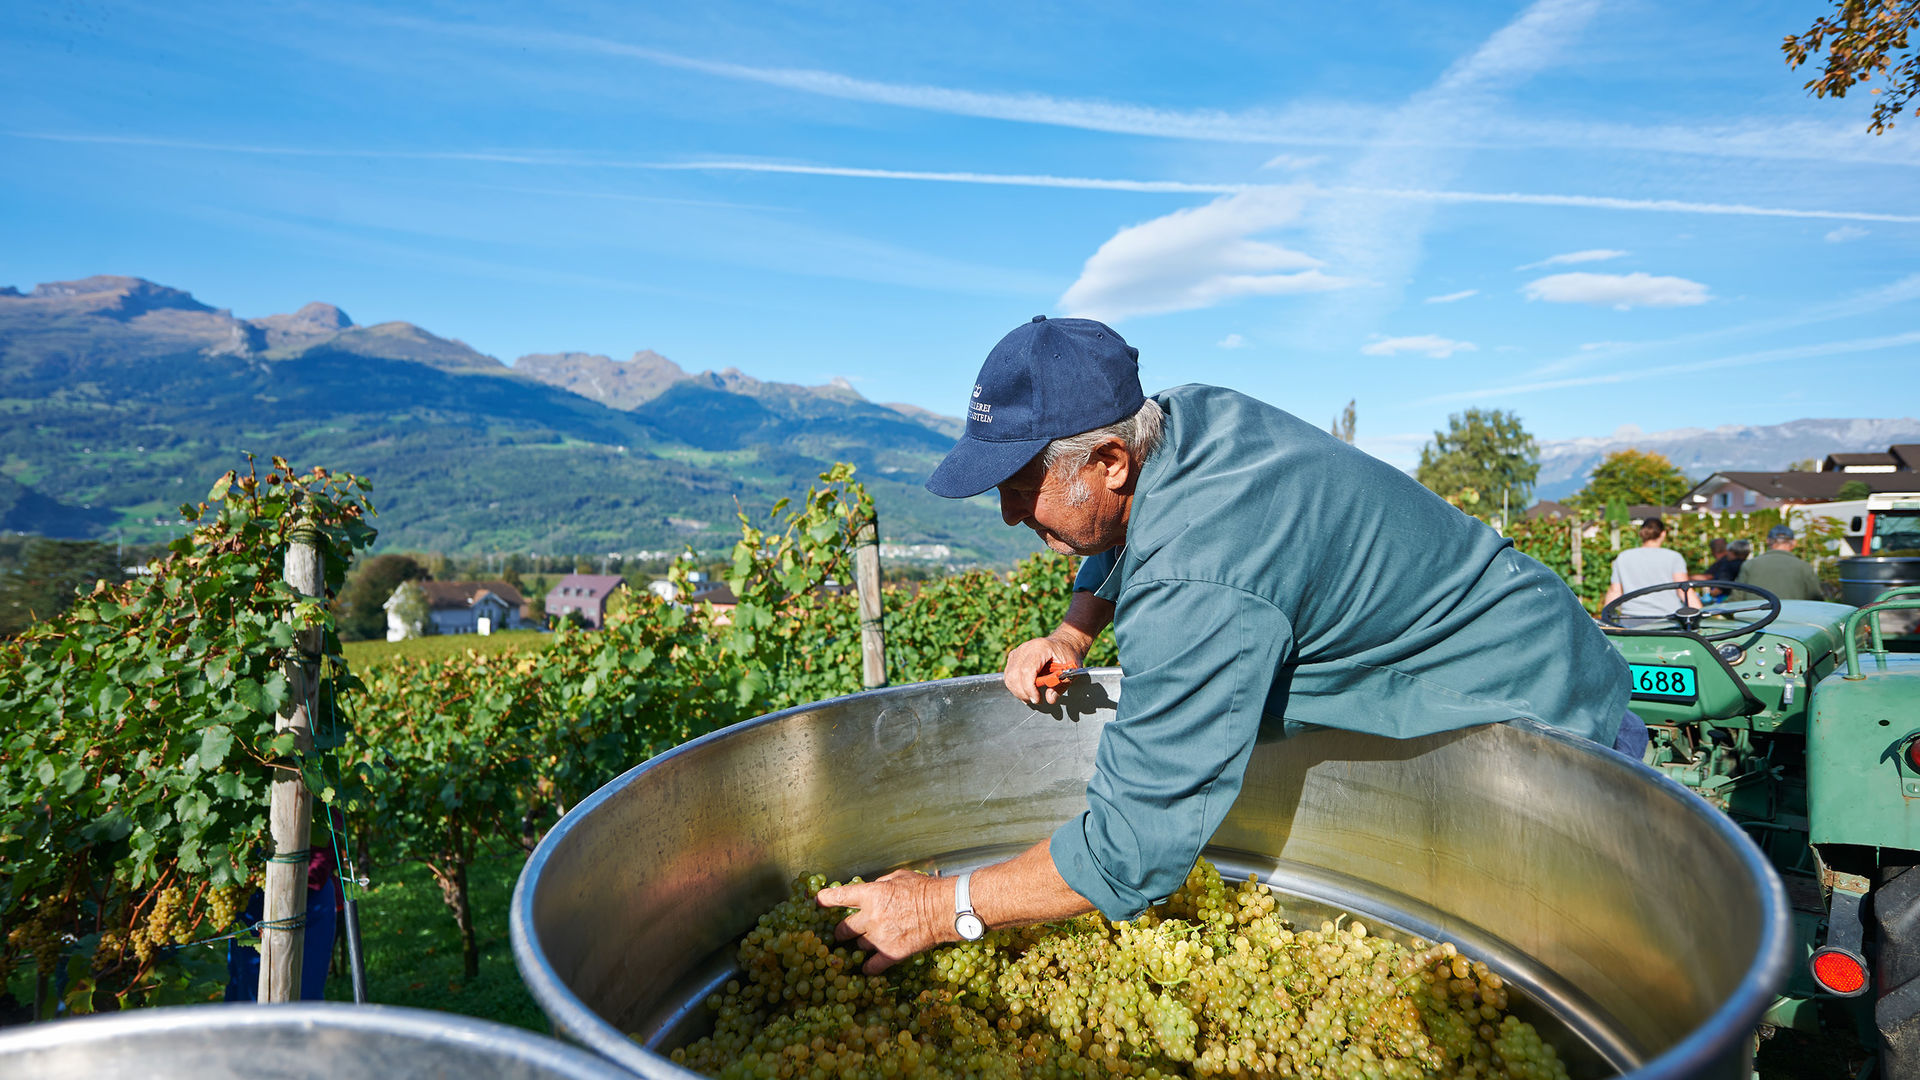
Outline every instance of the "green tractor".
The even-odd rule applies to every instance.
[[[1805,958],[1765,1019],[1772,1025],[1812,1031],[1819,1001],[1841,998],[1850,1005],[1867,1043],[1878,1042],[1883,1075],[1891,1080],[1920,1080],[1920,873],[1909,872],[1920,860],[1920,656],[1880,632],[1881,614],[1920,611],[1920,587],[1893,588],[1867,606],[1780,600],[1761,589],[1730,582],[1666,584],[1625,594],[1601,612],[1601,624],[1632,669],[1634,711],[1647,722],[1650,738],[1644,761],[1695,791],[1737,820],[1771,858],[1786,884]],[[1618,605],[1637,596],[1691,587],[1717,590],[1722,600],[1657,618],[1621,618]]]

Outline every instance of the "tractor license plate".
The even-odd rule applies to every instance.
[[[1697,694],[1694,668],[1630,664],[1633,697],[1647,699],[1692,702]]]

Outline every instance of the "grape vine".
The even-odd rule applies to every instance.
[[[298,596],[280,579],[285,550],[297,530],[325,551],[329,585],[341,583],[349,555],[372,540],[365,480],[320,469],[300,473],[277,457],[267,472],[226,473],[201,503],[180,508],[195,527],[138,578],[82,596],[63,617],[34,624],[18,638],[0,644],[0,712],[9,722],[0,737],[0,922],[8,928],[0,948],[0,976],[24,962],[65,981],[64,1002],[72,1012],[183,1000],[189,981],[177,962],[179,945],[227,931],[264,853],[269,774],[290,767],[291,734],[275,735],[275,715],[290,703],[286,667],[297,629],[332,626],[323,601]]]

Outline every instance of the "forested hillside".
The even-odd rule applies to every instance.
[[[949,544],[961,560],[1001,563],[1033,549],[1030,537],[1002,527],[988,505],[939,501],[918,485],[952,440],[950,420],[868,402],[846,386],[806,387],[762,382],[735,371],[691,375],[653,353],[628,363],[570,353],[528,358],[525,372],[408,323],[359,327],[340,309],[315,302],[291,314],[243,320],[180,291],[134,278],[98,277],[0,295],[0,521],[0,529],[60,536],[151,540],[180,531],[175,511],[196,478],[234,467],[246,452],[268,450],[334,462],[378,483],[380,547],[447,551],[599,552],[718,545],[732,532],[736,510],[799,492],[832,461],[852,461],[870,486],[889,542]]]

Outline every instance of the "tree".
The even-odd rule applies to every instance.
[[[1839,488],[1834,499],[1838,501],[1849,501],[1867,498],[1871,493],[1870,487],[1863,481],[1855,479],[1846,481]]]
[[[1418,481],[1467,513],[1484,520],[1498,515],[1504,505],[1515,511],[1528,505],[1539,468],[1537,443],[1524,429],[1517,414],[1496,410],[1469,409],[1463,414],[1450,415],[1447,432],[1435,432],[1433,441],[1422,448],[1416,476]]]
[[[1603,509],[1611,502],[1628,505],[1673,506],[1693,487],[1687,477],[1662,454],[1629,448],[1610,454],[1593,471],[1586,487],[1570,499],[1572,504],[1585,509]]]
[[[102,581],[111,587],[127,579],[123,561],[112,543],[52,539],[35,536],[18,545],[10,558],[0,559],[0,637],[15,635],[37,620],[49,619],[68,609],[79,594],[93,591]],[[128,553],[127,561],[142,562],[146,560]]]
[[[1909,50],[1909,32],[1920,27],[1920,0],[1833,0],[1834,12],[1818,17],[1806,33],[1786,36],[1782,45],[1789,68],[1796,68],[1825,49],[1825,64],[1819,76],[1808,81],[1805,88],[1817,97],[1843,98],[1854,85],[1870,81],[1877,71],[1888,85],[1869,88],[1869,93],[1878,96],[1867,130],[1876,135],[1886,132],[1920,88],[1920,56]]]
[[[385,637],[387,619],[383,606],[401,583],[429,578],[428,569],[412,556],[402,554],[382,554],[367,561],[350,580],[335,605],[340,635],[343,640],[379,640]]]
[[[1821,463],[1819,459],[1809,458],[1789,463],[1787,471],[1792,472],[1815,473],[1821,471]]]
[[[1356,399],[1350,399],[1340,416],[1335,418],[1329,430],[1336,437],[1349,444],[1354,442],[1356,412]]]

